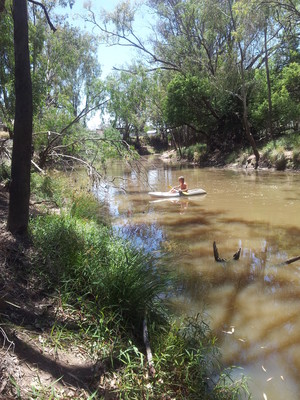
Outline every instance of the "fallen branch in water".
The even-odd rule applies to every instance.
[[[146,348],[146,352],[149,369],[150,374],[153,378],[155,375],[155,370],[153,360],[152,352],[151,350],[147,326],[146,317],[145,317],[143,321],[143,335],[144,343]]]
[[[226,262],[229,261],[225,259],[220,257],[219,254],[215,240],[213,243],[213,247],[214,257],[217,262]],[[240,258],[241,248],[239,248],[239,249],[233,256],[233,260],[238,260]]]
[[[281,266],[288,265],[297,261],[300,260],[300,256],[296,256],[296,257],[291,258],[275,266],[277,266],[277,267]]]
[[[284,262],[284,264],[290,264],[299,260],[300,260],[300,256],[296,256],[298,257],[294,257],[289,259]]]

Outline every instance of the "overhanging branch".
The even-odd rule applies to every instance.
[[[27,0],[31,3],[41,7],[42,8],[44,12],[48,23],[50,27],[53,32],[56,32],[57,29],[54,26],[51,21],[47,10],[44,4],[41,3],[37,1],[33,0]]]

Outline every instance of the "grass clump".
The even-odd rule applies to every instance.
[[[120,238],[114,237],[110,228],[92,221],[74,218],[71,214],[60,215],[50,215],[43,217],[39,217],[32,221],[31,228],[35,247],[39,249],[41,264],[38,269],[46,274],[49,286],[53,289],[59,284],[61,293],[65,302],[72,303],[72,299],[85,297],[92,301],[93,305],[96,309],[100,307],[115,309],[123,315],[125,320],[134,323],[142,321],[146,311],[151,313],[158,309],[158,304],[162,303],[159,299],[160,294],[166,290],[166,282],[162,274],[157,271],[154,259],[135,248]]]

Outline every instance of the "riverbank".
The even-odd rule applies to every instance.
[[[200,167],[210,167],[234,169],[255,169],[255,157],[250,148],[230,152],[220,149],[216,149],[212,151],[208,152],[204,146],[202,150],[198,145],[183,148],[177,151],[173,149],[163,152],[161,156],[162,161],[169,163],[174,162],[191,163]],[[270,142],[259,147],[259,151],[260,157],[258,169],[284,171],[284,170],[293,171],[300,171],[300,135],[295,134],[291,136],[281,138],[274,142]]]
[[[1,238],[0,257],[0,315],[1,329],[0,336],[3,346],[1,350],[1,376],[0,397],[7,399],[60,399],[142,399],[189,399],[206,397],[212,399],[231,399],[246,388],[244,380],[233,383],[219,361],[219,354],[214,337],[208,327],[199,316],[178,323],[172,320],[172,314],[163,302],[172,279],[166,272],[164,281],[163,264],[158,268],[155,260],[113,236],[107,223],[103,224],[103,210],[88,193],[62,193],[58,195],[57,182],[51,182],[48,177],[35,177],[33,187],[31,231],[31,244],[24,245],[5,230],[7,216],[8,196],[5,186],[1,186],[0,197],[0,234]],[[153,354],[150,361],[149,350]]]

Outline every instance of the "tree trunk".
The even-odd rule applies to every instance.
[[[241,82],[241,96],[239,96],[242,102],[243,108],[243,122],[246,136],[252,148],[256,158],[255,170],[256,168],[257,170],[260,156],[257,148],[256,143],[252,134],[251,131],[248,118],[248,110],[247,93],[248,91],[246,86],[245,65],[245,52],[247,47],[244,42],[244,50],[243,45],[241,41],[237,42],[240,54],[240,58],[239,62],[240,66]],[[229,1],[230,7],[231,19],[233,24],[234,30],[237,31],[235,20],[233,14],[233,10],[232,5]]]
[[[268,92],[268,123],[269,133],[272,140],[274,143],[273,126],[272,120],[273,118],[273,109],[272,105],[271,88],[271,84],[269,66],[267,39],[267,27],[264,28],[264,36],[265,56],[265,63],[266,73]],[[267,22],[266,25],[267,26]]]
[[[14,234],[27,234],[29,215],[30,183],[31,152],[32,140],[32,86],[30,72],[30,65],[28,39],[28,25],[27,0],[13,0],[14,35],[15,67],[15,93],[16,97],[14,131],[12,158],[10,192],[8,223],[6,228]]]
[[[256,159],[255,168],[256,170],[258,167],[258,165],[260,157],[256,144],[256,143],[251,132],[248,119],[248,113],[247,102],[246,93],[243,88],[243,96],[242,100],[243,104],[243,121],[245,132],[245,134],[253,150]]]

